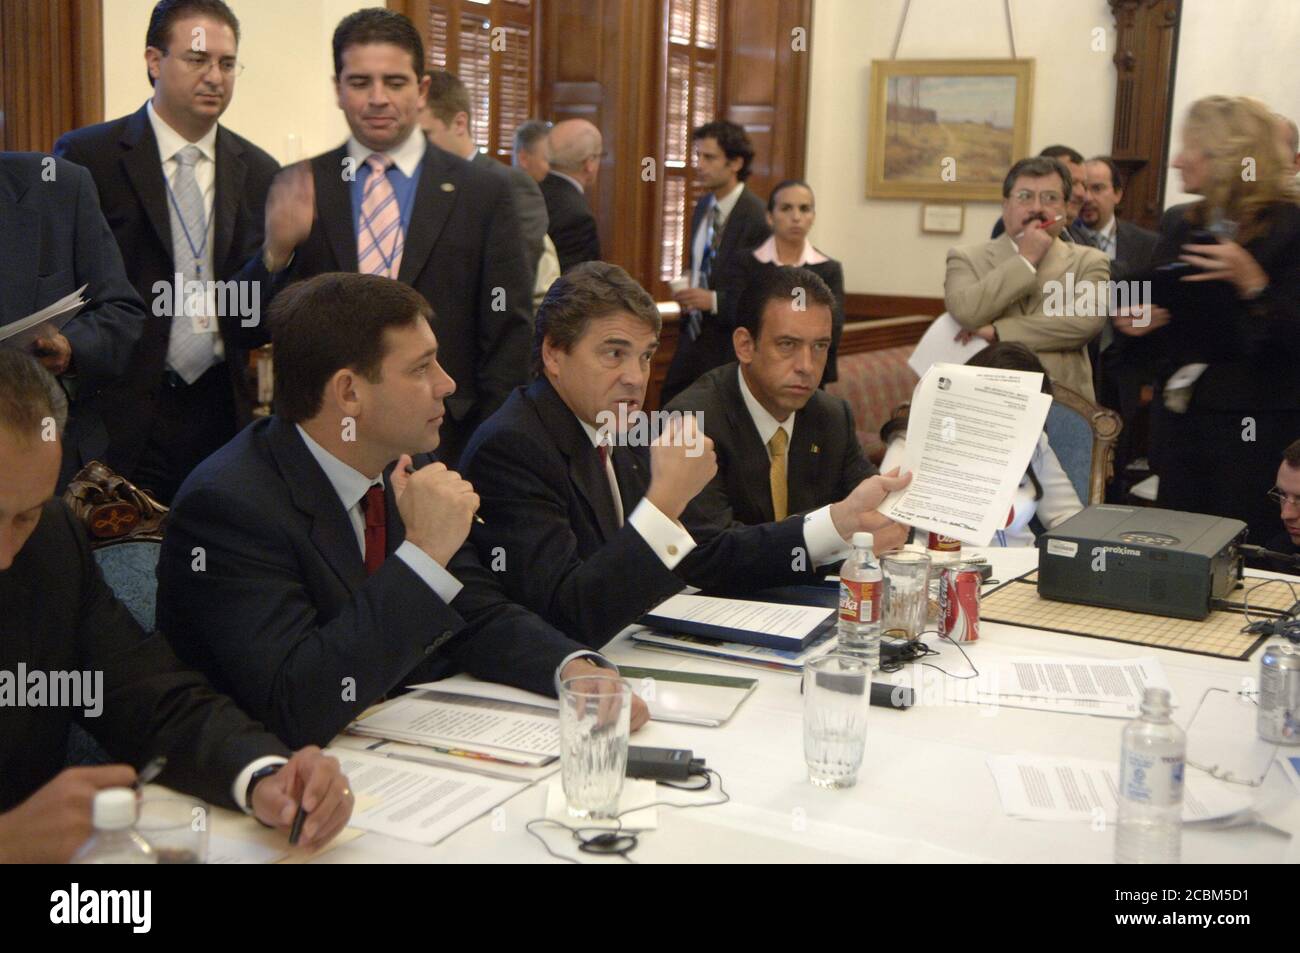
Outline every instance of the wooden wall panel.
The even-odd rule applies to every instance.
[[[1121,215],[1150,229],[1158,225],[1163,206],[1165,175],[1170,149],[1170,127],[1181,0],[1109,0],[1117,27],[1115,62],[1117,79],[1112,156],[1124,170],[1128,180]]]
[[[11,151],[49,151],[62,132],[103,120],[102,15],[100,0],[0,0],[0,127],[0,148]]]

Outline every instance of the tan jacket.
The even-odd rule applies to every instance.
[[[971,331],[992,323],[1000,340],[1023,343],[1039,357],[1052,379],[1095,401],[1087,344],[1105,324],[1104,302],[1110,300],[1101,283],[1091,287],[1091,308],[1078,298],[1085,284],[1108,280],[1110,263],[1106,254],[1095,248],[1054,240],[1035,271],[1019,254],[1006,233],[991,241],[952,248],[946,257],[945,302],[947,310],[960,325]],[[1063,314],[1046,315],[1045,306],[1050,299],[1044,286],[1049,282],[1061,282],[1054,296]],[[1073,274],[1073,295],[1066,277]]]

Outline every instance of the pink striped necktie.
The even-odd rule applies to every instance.
[[[373,152],[366,160],[370,173],[363,192],[357,239],[359,273],[376,274],[396,279],[400,266],[404,242],[400,212],[396,194],[385,172],[393,163],[389,157]]]

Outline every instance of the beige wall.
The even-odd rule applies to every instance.
[[[247,68],[238,80],[233,100],[221,122],[260,146],[282,163],[311,156],[339,145],[347,135],[347,127],[335,103],[331,79],[333,72],[330,39],[338,21],[356,9],[376,5],[377,0],[228,0],[241,24],[240,58]],[[135,110],[152,94],[144,64],[144,39],[154,0],[103,0],[105,59],[105,116],[110,119]]]
[[[812,240],[822,251],[843,261],[848,292],[941,297],[945,254],[950,245],[986,240],[1001,210],[997,203],[967,202],[963,235],[931,235],[920,233],[920,201],[865,199],[869,88],[872,59],[889,59],[904,0],[815,0],[812,35],[806,177],[816,192],[818,215]],[[1114,23],[1106,0],[1011,0],[1017,56],[1036,59],[1031,114],[1030,152],[1056,142],[1068,144],[1087,155],[1110,151],[1115,93]],[[946,58],[1003,58],[1009,55],[1003,0],[914,0],[898,52],[899,59]],[[1106,51],[1092,52],[1093,30],[1105,29]]]

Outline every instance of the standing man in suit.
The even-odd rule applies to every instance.
[[[1116,445],[1115,472],[1121,475],[1132,460],[1143,452],[1147,428],[1146,411],[1140,400],[1143,386],[1154,385],[1158,375],[1156,369],[1125,336],[1116,334],[1110,322],[1106,320],[1099,335],[1090,346],[1090,358],[1094,361],[1097,399],[1099,403],[1120,412],[1123,426]],[[1116,209],[1123,200],[1124,180],[1120,167],[1108,157],[1098,156],[1085,163],[1087,195],[1080,218],[1093,234],[1097,247],[1110,258],[1112,281],[1137,280],[1148,273],[1159,236],[1154,232],[1119,218]]]
[[[587,196],[596,183],[603,154],[603,141],[599,129],[589,121],[582,119],[568,119],[554,125],[547,139],[549,154],[548,171],[539,184],[546,201],[549,219],[548,232],[556,248],[562,273],[583,262],[601,260],[601,248],[596,221]]]
[[[541,257],[548,226],[546,203],[537,184],[526,171],[500,162],[479,149],[473,137],[473,118],[470,98],[462,80],[447,71],[434,71],[429,74],[430,84],[425,106],[420,115],[421,127],[435,146],[460,157],[497,176],[503,176],[509,182],[519,228],[527,248],[531,279],[535,280],[538,261]]]
[[[106,455],[109,443],[102,410],[103,394],[127,369],[132,347],[139,338],[146,318],[141,300],[128,282],[121,257],[99,207],[91,175],[77,165],[42,154],[0,152],[0,315],[0,329],[54,303],[85,285],[86,306],[59,331],[34,340],[31,348],[44,367],[59,378],[60,384],[72,395],[71,420],[64,441],[67,446],[57,484],[60,490],[83,465]]]
[[[850,495],[854,488],[877,472],[861,450],[848,403],[818,388],[830,349],[835,298],[829,287],[809,269],[783,266],[763,271],[742,296],[742,324],[732,334],[737,361],[712,369],[674,399],[667,409],[698,413],[717,455],[718,473],[693,503],[696,508],[720,527],[767,523],[818,510]],[[876,531],[876,550],[883,553],[906,542],[907,529],[892,524]],[[795,296],[804,295],[806,307],[795,308]]]
[[[727,297],[739,295],[748,271],[746,257],[771,235],[764,201],[744,186],[752,170],[754,148],[743,127],[727,120],[717,120],[694,129],[696,175],[708,194],[698,202],[692,214],[691,239],[684,253],[683,272],[691,277],[691,285],[674,296],[682,311],[679,340],[661,392],[665,403],[711,369],[732,359],[732,328],[718,316],[735,313]]]
[[[550,123],[537,119],[529,119],[519,125],[515,131],[513,139],[513,164],[517,167],[523,169],[539,186],[551,171],[549,145]]]
[[[0,704],[0,862],[65,863],[91,834],[91,805],[97,790],[134,784],[135,767],[161,754],[169,760],[158,781],[218,805],[254,814],[263,824],[288,830],[300,803],[309,813],[301,843],[314,847],[329,841],[346,825],[354,800],[337,760],[312,747],[294,753],[176,659],[161,634],[147,636],[109,588],[91,555],[84,529],[54,493],[62,452],[60,434],[66,415],[65,397],[55,380],[26,354],[0,348],[0,544],[0,670],[10,675],[25,665],[24,693],[36,673],[44,674],[51,692],[41,704]],[[123,763],[64,769],[69,728],[75,720]],[[80,688],[67,698],[57,686]]]
[[[465,541],[479,501],[472,486],[443,464],[430,461],[455,383],[440,366],[441,351],[427,302],[410,286],[379,276],[338,273],[317,276],[281,292],[270,314],[276,356],[275,414],[250,426],[193,472],[174,501],[159,561],[158,620],[179,654],[290,744],[324,744],[367,707],[408,685],[441,677],[460,667],[479,677],[553,695],[558,679],[602,672],[606,663],[503,596],[496,574],[485,569]],[[647,713],[634,702],[633,725]]]
[[[261,245],[266,194],[278,165],[267,153],[218,123],[232,99],[241,65],[238,61],[239,23],[223,0],[159,0],[152,13],[146,37],[145,61],[154,96],[133,114],[65,134],[55,146],[57,153],[89,169],[133,287],[150,308],[127,373],[105,394],[104,407],[110,442],[107,463],[166,504],[189,472],[249,421],[256,400],[248,366],[248,349],[266,342],[259,318],[261,289],[228,285],[236,294],[193,295],[176,290],[176,281],[229,282]]]
[[[424,74],[424,44],[408,18],[383,8],[369,8],[344,17],[332,36],[336,94],[352,134],[343,146],[288,169],[277,178],[268,197],[265,248],[244,270],[249,278],[273,281],[272,295],[290,281],[336,270],[393,277],[417,289],[433,306],[435,330],[443,343],[442,362],[458,385],[457,393],[449,398],[442,433],[442,459],[452,465],[473,428],[503,401],[512,387],[526,380],[531,320],[531,284],[527,253],[517,222],[509,181],[430,144],[417,123],[431,81]]]
[[[874,511],[889,490],[906,485],[906,478],[873,477],[861,482],[842,500],[809,514],[755,526],[719,527],[692,504],[718,471],[711,442],[691,416],[670,422],[651,443],[650,420],[641,412],[661,325],[658,311],[649,295],[619,267],[606,263],[587,263],[558,279],[537,314],[533,354],[536,382],[518,390],[476,434],[465,453],[464,471],[483,501],[484,523],[473,527],[473,538],[483,559],[505,553],[500,579],[510,597],[597,648],[653,607],[688,584],[715,591],[742,592],[813,580],[816,568],[845,557],[853,532],[881,530],[889,521]]]
[[[1021,341],[1040,358],[1054,382],[1061,383],[1093,401],[1094,389],[1087,345],[1105,321],[1105,299],[1099,306],[1096,296],[1106,294],[1110,260],[1096,248],[1060,241],[1071,188],[1069,173],[1057,159],[1037,157],[1016,161],[1003,181],[1003,219],[1009,227],[1003,235],[986,243],[955,247],[948,252],[945,283],[945,307],[966,333],[989,340]],[[1077,296],[1091,287],[1093,305],[1064,297],[1071,287]]]

